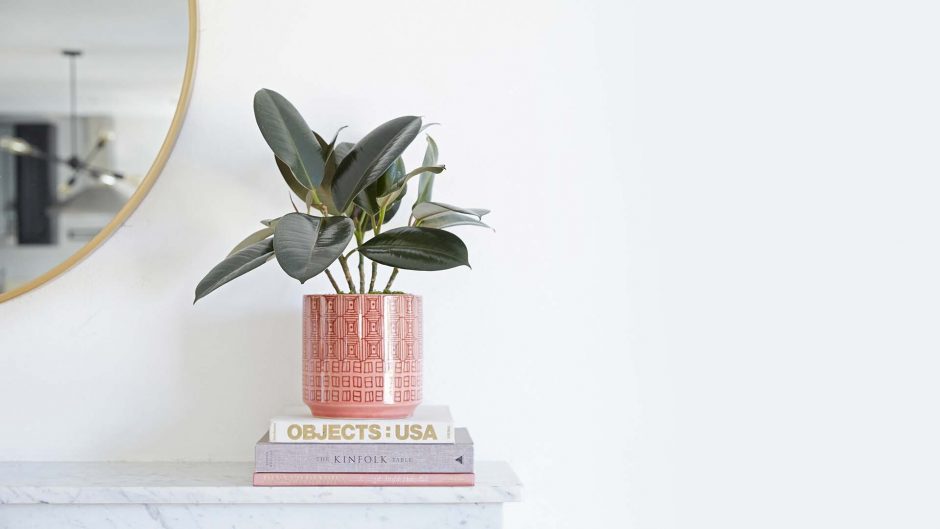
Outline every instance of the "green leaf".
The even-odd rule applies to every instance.
[[[424,172],[430,172],[438,174],[445,170],[445,166],[422,166],[406,174],[391,192],[378,198],[377,201],[379,207],[387,207],[392,203],[401,199],[405,194],[407,182],[412,178]]]
[[[415,176],[417,176],[429,172],[434,174],[438,174],[443,172],[447,167],[443,165],[434,165],[432,166],[422,166],[415,169],[407,173],[401,181],[399,185],[402,185]]]
[[[322,181],[317,187],[317,195],[321,202],[332,212],[336,212],[331,193],[331,185],[336,168],[338,163],[336,154],[336,141],[340,132],[346,127],[339,128],[335,133],[332,141],[328,142],[320,135],[315,131],[312,132],[320,147],[320,151],[324,164],[324,173]],[[339,145],[353,145],[346,142]]]
[[[426,219],[433,216],[448,212],[455,212],[475,216],[479,219],[490,212],[490,210],[479,208],[464,208],[443,203],[435,202],[424,202],[416,204],[413,208],[412,215],[418,220]]]
[[[377,213],[379,209],[374,192],[373,186],[370,186],[364,189],[355,197],[354,202],[357,208],[358,209],[363,210],[369,214],[373,214]]]
[[[329,145],[330,145],[331,150],[334,145],[335,145],[338,138],[340,132],[346,128],[349,127],[345,125],[340,127],[339,127],[334,134],[334,135]]]
[[[276,163],[282,177],[294,194],[302,200],[304,199],[308,191],[294,176],[289,166],[275,156]]]
[[[470,225],[492,229],[491,227],[474,217],[454,212],[445,212],[424,219],[416,222],[416,226],[441,229],[461,225]]]
[[[342,159],[351,149],[354,144],[347,142],[342,142],[337,145],[336,140],[340,131],[347,127],[344,126],[337,130],[332,141],[328,143],[318,134],[314,131],[313,133],[319,144],[321,149],[321,155],[325,165],[323,179],[319,185],[319,187],[328,191],[330,190],[335,174],[338,165]],[[320,196],[324,195],[321,191]]]
[[[337,168],[331,187],[333,199],[339,211],[346,211],[362,189],[375,182],[402,153],[416,136],[421,126],[421,117],[403,116],[384,123],[363,137],[342,160]]]
[[[331,141],[327,143],[324,138],[314,131],[312,132],[320,147],[321,151],[321,155],[325,160],[329,152],[335,144],[339,134],[343,129],[347,128],[347,126],[342,126],[335,132]]]
[[[361,254],[379,263],[404,269],[431,271],[444,270],[464,265],[469,266],[467,248],[460,238],[449,232],[439,229],[419,227],[401,227],[382,233],[363,244],[358,249]]]
[[[415,225],[432,228],[443,228],[461,225],[470,225],[491,228],[479,220],[491,211],[486,209],[476,208],[464,208],[437,202],[420,202],[413,207],[412,214],[416,220]]]
[[[385,172],[381,177],[372,184],[363,189],[356,197],[354,201],[357,206],[371,214],[376,214],[379,210],[377,198],[384,195],[401,183],[405,176],[405,165],[403,160],[399,157]],[[386,219],[391,218],[386,213]]]
[[[389,205],[386,209],[384,220],[384,224],[386,224],[393,218],[400,208],[402,202],[402,198],[399,198],[398,200]],[[363,231],[369,231],[373,230],[372,215],[377,217],[377,213],[373,214],[367,214],[366,218],[363,223]],[[354,210],[353,217],[356,222],[363,210],[357,206]],[[402,194],[403,196],[407,191],[407,186],[406,186]]]
[[[341,142],[335,146],[334,151],[334,156],[336,156],[337,164],[341,163],[344,158],[351,152],[355,145],[350,142]]]
[[[298,213],[290,213],[281,218],[275,229],[273,240],[275,255],[279,264],[286,273],[302,283],[320,273],[333,263],[342,254],[354,234],[354,226],[352,220],[346,217],[319,217]]]
[[[200,282],[196,287],[194,303],[200,299],[226,283],[264,264],[274,252],[273,239],[266,239],[251,245],[228,257],[212,269]]]
[[[230,251],[227,257],[230,257],[239,251],[251,245],[264,240],[273,235],[274,231],[274,227],[268,226],[253,233],[244,239]]]
[[[400,208],[402,201],[400,198],[399,200],[393,203],[387,207],[386,212],[384,218],[384,223],[387,223],[393,218]],[[367,219],[366,224],[368,224],[370,229],[372,228],[371,221],[370,223]],[[407,192],[407,186],[404,191]]]
[[[382,196],[386,194],[394,188],[402,185],[406,175],[406,168],[403,160],[400,156],[371,187],[374,187],[376,197]]]
[[[350,151],[355,144],[348,142],[342,142],[330,148],[324,152],[325,164],[324,178],[318,189],[318,194],[332,212],[339,212],[335,206],[332,194],[332,186],[337,166]],[[327,145],[333,145],[332,143]]]
[[[421,173],[419,180],[419,186],[418,195],[415,204],[432,200],[431,199],[433,188],[435,173],[429,171]],[[437,165],[438,156],[439,154],[437,144],[430,135],[427,135],[427,146],[422,166],[432,166]]]
[[[329,150],[329,143],[320,135],[315,131],[311,130],[312,133],[317,141],[320,148],[321,156],[325,161],[327,157],[327,154]]]
[[[295,107],[285,98],[276,92],[268,89],[261,89],[254,96],[254,113],[259,128],[265,140],[276,156],[289,167],[294,177],[307,189],[312,189],[319,185],[323,178],[324,166],[318,143],[313,133]]]

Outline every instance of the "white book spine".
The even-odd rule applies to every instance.
[[[381,443],[438,444],[455,442],[453,421],[374,420],[366,419],[319,419],[312,417],[277,417],[271,420],[269,436],[270,442],[281,443]]]

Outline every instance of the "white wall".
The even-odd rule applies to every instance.
[[[391,116],[416,112],[445,125],[434,131],[449,169],[436,188],[441,199],[491,209],[496,233],[465,230],[474,270],[403,275],[399,286],[426,295],[427,398],[448,404],[474,434],[480,457],[510,459],[528,486],[526,503],[508,507],[509,527],[936,527],[938,360],[938,188],[937,9],[926,2],[646,2],[634,6],[619,2],[268,2],[204,0],[200,65],[190,114],[173,157],[145,203],[111,241],[59,281],[0,307],[0,454],[10,459],[247,459],[270,414],[299,399],[299,295],[328,289],[325,280],[298,287],[272,264],[190,306],[194,283],[258,220],[285,211],[286,195],[252,119],[250,97],[262,85],[282,91],[323,131],[348,123],[350,138]]]

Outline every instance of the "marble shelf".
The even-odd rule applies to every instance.
[[[111,527],[180,529],[219,527],[283,528],[325,526],[338,528],[421,527],[501,528],[502,503],[520,501],[522,485],[507,463],[482,461],[476,464],[476,485],[472,487],[252,487],[251,482],[253,463],[132,462],[0,462],[0,528]]]

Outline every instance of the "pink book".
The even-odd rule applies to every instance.
[[[471,473],[292,473],[270,472],[255,472],[253,478],[253,486],[377,486],[473,486],[475,474]]]

